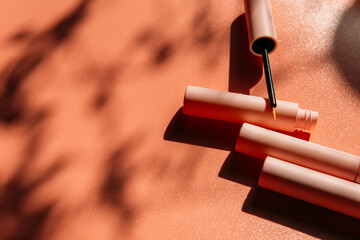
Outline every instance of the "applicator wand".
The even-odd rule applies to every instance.
[[[266,50],[265,48],[264,51],[262,53],[262,57],[264,69],[265,76],[268,94],[269,100],[269,104],[273,111],[273,114],[275,121],[276,119],[275,107],[277,106],[274,89],[272,78],[271,70],[270,65],[267,48]]]
[[[277,105],[276,102],[274,89],[271,72],[269,58],[268,54],[275,50],[277,45],[277,41],[276,36],[272,14],[270,0],[244,0],[247,25],[249,42],[250,46],[250,50],[253,54],[258,56],[262,56],[263,63],[268,95],[269,99],[269,105],[273,111],[274,119],[276,119],[275,109]]]

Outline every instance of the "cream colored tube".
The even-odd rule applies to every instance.
[[[241,127],[236,144],[235,150],[239,152],[259,158],[264,159],[268,156],[274,157],[289,162],[305,167],[320,171],[330,175],[354,182],[360,183],[360,178],[358,174],[360,162],[360,157],[303,140],[256,126],[246,123]]]
[[[323,207],[351,216],[356,218],[360,218],[360,185],[316,171],[293,164],[271,157],[267,157],[265,161],[259,178],[258,185],[264,188],[274,191]]]
[[[265,47],[271,53],[277,47],[277,42],[272,13],[271,9],[270,0],[245,0],[245,9],[247,24],[250,47],[251,52],[256,55],[261,55]]]
[[[215,90],[192,86],[188,86],[185,93],[183,110],[184,114],[238,123],[246,122],[272,129],[292,132],[297,128],[308,130],[314,129],[317,121],[318,113],[313,111],[300,109],[297,103],[282,101],[277,101],[276,114],[276,120],[274,120],[272,110],[269,105],[269,100],[260,97],[241,94]]]

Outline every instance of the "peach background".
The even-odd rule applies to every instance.
[[[360,235],[358,220],[256,187],[261,161],[233,152],[238,125],[184,116],[180,112],[185,86],[191,85],[245,93],[266,97],[266,89],[258,59],[250,55],[248,51],[242,1],[229,0],[219,1],[201,0],[195,1],[137,0],[129,1],[101,0],[1,1],[0,8],[0,171],[0,239],[276,239],[354,238]],[[360,156],[360,66],[360,1],[316,0],[272,0],[273,14],[279,42],[277,50],[270,56],[277,99],[298,102],[301,107],[319,111],[318,128],[311,134],[311,141]]]

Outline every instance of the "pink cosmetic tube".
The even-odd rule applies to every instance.
[[[340,178],[354,182],[360,183],[359,171],[360,161],[360,157],[320,145],[303,140],[283,134],[266,129],[246,123],[244,123],[240,130],[237,140],[235,148],[236,151],[258,158],[264,159],[268,156],[274,157],[289,162],[308,168],[318,171]]]
[[[314,128],[317,121],[318,113],[310,110],[306,110],[299,108],[297,103],[282,101],[277,101],[276,114],[276,121],[273,116],[272,109],[270,108],[268,99],[260,97],[241,94],[215,90],[192,86],[188,86],[185,93],[183,111],[184,114],[213,119],[238,123],[248,122],[260,126],[277,130],[292,132],[297,128],[305,130],[310,130]]]
[[[271,157],[267,157],[265,161],[259,178],[258,185],[261,187],[299,199],[310,203],[336,211],[356,218],[360,218],[360,185],[355,183],[306,168]]]
[[[263,50],[266,48],[269,53],[276,49],[277,43],[276,35],[274,25],[271,8],[270,0],[245,0],[245,11],[247,23],[248,34],[251,52],[256,55],[261,55]]]

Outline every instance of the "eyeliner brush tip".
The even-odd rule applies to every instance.
[[[273,113],[274,120],[276,120],[276,114],[274,106],[272,109]]]

